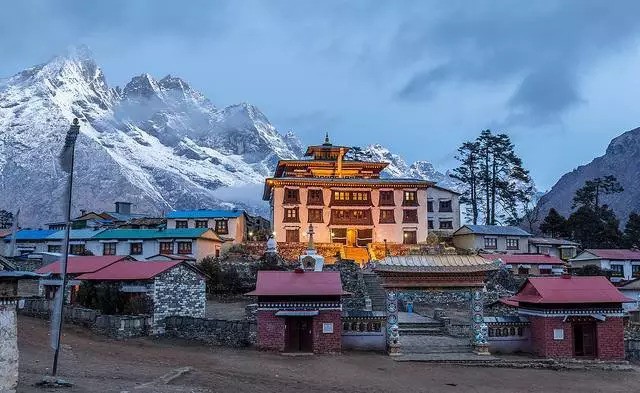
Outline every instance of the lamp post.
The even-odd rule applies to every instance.
[[[65,221],[66,219],[65,234],[63,244],[63,256],[60,267],[60,271],[62,282],[56,297],[52,320],[52,346],[54,350],[54,357],[52,369],[52,375],[56,377],[59,356],[61,333],[63,321],[63,311],[67,280],[67,266],[69,254],[69,243],[71,224],[71,200],[73,184],[73,170],[75,154],[75,145],[80,129],[78,118],[74,118],[73,122],[67,133],[64,146],[59,158],[60,164],[63,170],[68,173],[66,193],[65,194],[66,212]]]

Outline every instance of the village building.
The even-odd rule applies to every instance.
[[[23,256],[36,252],[44,252],[48,251],[47,245],[48,237],[58,231],[51,230],[35,229],[21,229],[16,232],[15,248],[12,255],[11,255],[10,242],[11,244],[12,235],[5,236],[2,240],[2,255],[6,257]]]
[[[372,242],[383,243],[414,244],[425,241],[427,236],[427,189],[434,184],[426,180],[382,178],[380,173],[388,164],[384,162],[368,162],[346,159],[345,155],[350,151],[349,147],[332,145],[327,137],[322,145],[308,147],[304,156],[310,159],[298,160],[279,160],[274,176],[265,180],[263,199],[269,201],[272,214],[273,233],[277,241],[291,243],[304,242],[304,230],[310,222],[314,225],[317,243],[338,243],[348,247],[364,248]]]
[[[166,216],[168,229],[195,228],[210,228],[219,236],[223,239],[231,241],[234,243],[241,243],[247,240],[249,235],[248,225],[248,214],[243,210],[216,210],[201,209],[197,210],[182,210],[169,212]]]
[[[92,228],[87,228],[83,229],[71,229],[69,235],[69,254],[74,255],[83,255],[87,253],[87,241],[88,241],[105,230],[104,229]],[[63,253],[63,246],[66,230],[61,230],[53,233],[47,237],[46,244],[47,248],[46,251],[50,253]]]
[[[341,349],[342,325],[341,321],[342,309],[341,299],[343,291],[339,272],[321,271],[305,271],[299,268],[295,272],[277,271],[258,271],[256,289],[246,295],[257,297],[257,344],[260,349],[281,352],[340,353]]]
[[[575,242],[563,239],[559,239],[542,237],[530,237],[528,240],[529,247],[528,252],[532,254],[544,254],[554,256],[566,261],[576,256],[579,244]]]
[[[499,260],[503,266],[515,274],[522,276],[531,276],[558,275],[562,274],[566,263],[560,258],[546,254],[481,254],[481,256],[489,260]]]
[[[459,201],[460,193],[437,185],[432,185],[427,190],[427,221],[428,231],[443,237],[450,237],[454,232],[460,228],[461,224],[460,203]]]
[[[79,288],[80,281],[76,280],[77,276],[88,273],[92,273],[104,268],[117,262],[125,260],[131,260],[132,258],[128,256],[69,256],[67,264],[67,277],[70,294],[68,301],[73,302]],[[44,266],[36,270],[35,273],[49,275],[50,277],[41,279],[39,283],[41,288],[41,292],[45,299],[53,299],[57,291],[62,284],[61,275],[61,261],[60,260]]]
[[[72,219],[72,229],[95,228],[113,228],[127,223],[135,219],[149,218],[149,214],[133,213],[131,210],[132,203],[128,202],[115,202],[115,211],[105,211],[100,213],[86,210],[82,210],[79,216]],[[65,230],[66,222],[53,222],[47,224],[49,229],[56,230]]]
[[[590,265],[594,265],[604,270],[610,271],[611,281],[616,282],[640,278],[640,251],[633,249],[586,249],[574,258],[569,260],[572,269],[581,268]]]
[[[129,255],[138,260],[144,260],[159,254],[185,256],[197,260],[210,256],[219,256],[224,242],[212,229],[199,228],[164,229],[109,229],[101,232],[86,242],[86,249],[95,255]]]
[[[529,321],[531,334],[531,349],[535,355],[547,358],[593,358],[605,360],[623,360],[625,356],[624,347],[624,329],[622,304],[632,300],[622,295],[604,276],[573,276],[566,274],[560,277],[529,277],[517,294],[508,299],[518,303],[518,313]]]
[[[633,300],[633,302],[625,303],[623,305],[625,312],[640,312],[640,278],[637,278],[617,286],[617,289],[625,296]]]
[[[522,253],[527,253],[529,249],[528,239],[532,235],[518,227],[510,226],[477,225],[465,224],[453,233],[453,244],[460,249],[490,252],[498,252],[515,254]]]
[[[205,317],[206,295],[206,286],[204,274],[192,265],[183,261],[156,261],[142,262],[125,259],[121,259],[115,262],[95,271],[82,274],[75,277],[76,282],[109,283],[117,285],[121,293],[125,294],[128,300],[136,299],[140,300],[145,299],[148,304],[147,312],[152,315],[152,328],[155,333],[162,333],[162,321],[168,316],[186,316],[200,318]]]

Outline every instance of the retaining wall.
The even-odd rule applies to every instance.
[[[255,321],[237,320],[223,320],[177,316],[170,316],[161,321],[164,328],[163,336],[172,337],[195,341],[205,343],[209,345],[216,345],[234,347],[248,347],[256,344],[257,329]]]

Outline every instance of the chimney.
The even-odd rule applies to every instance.
[[[115,202],[115,209],[116,213],[127,214],[131,214],[131,203],[127,202]]]
[[[80,215],[83,216],[87,213],[87,210],[85,209],[81,209],[80,211]]]

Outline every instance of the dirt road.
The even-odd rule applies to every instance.
[[[384,355],[368,353],[350,353],[334,356],[290,357],[251,350],[236,350],[206,347],[177,341],[144,339],[117,341],[95,336],[83,328],[65,326],[64,346],[59,374],[75,384],[73,388],[56,391],[61,392],[158,392],[276,392],[280,393],[345,392],[409,392],[565,392],[635,392],[640,384],[640,373],[632,372],[524,370],[514,369],[439,366],[422,363],[398,363]],[[50,366],[52,357],[49,347],[48,322],[33,318],[19,317],[20,376],[19,392],[40,392],[47,391],[33,386],[45,373]],[[162,376],[186,365],[195,370],[177,378],[166,385],[157,379]]]

